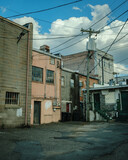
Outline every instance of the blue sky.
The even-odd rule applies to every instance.
[[[90,20],[92,17],[91,13],[90,15],[91,8],[87,5],[89,4],[94,5],[92,6],[99,5],[108,4],[111,10],[124,1],[116,0],[83,0],[83,1],[73,4],[45,12],[32,14],[26,16],[30,16],[34,18],[38,18],[44,20],[46,20],[52,22],[56,20],[57,19],[61,19],[63,20],[68,19],[71,17],[82,17],[84,16],[89,18]],[[4,17],[8,17],[19,13],[23,13],[40,10],[56,6],[67,3],[75,1],[75,0],[33,0],[0,0],[0,5],[1,9],[0,11],[0,15]],[[46,32],[50,28],[50,24],[43,22],[40,21],[39,24],[43,27],[42,32]],[[126,10],[128,7],[128,5],[123,5],[118,11],[113,14],[113,18],[114,17],[118,14],[117,13],[121,12],[121,10]],[[74,10],[73,7],[77,7],[82,10]],[[19,16],[19,18],[21,17],[23,16]],[[120,19],[124,20],[123,18]]]
[[[33,36],[35,40],[33,40],[33,47],[38,49],[41,45],[45,44],[49,45],[52,53],[60,53],[64,55],[69,54],[80,52],[85,50],[88,37],[80,42],[79,41],[84,37],[79,37],[75,38],[67,43],[64,43],[65,41],[70,39],[70,38],[51,40],[46,39],[53,36],[68,36],[80,34],[81,28],[87,29],[88,27],[96,22],[119,5],[126,0],[83,0],[83,1],[73,4],[52,10],[47,11],[28,15],[10,18],[13,21],[22,25],[29,22],[32,22],[34,27],[33,32]],[[23,13],[41,10],[72,2],[76,0],[0,0],[0,15],[6,18],[19,13]],[[98,49],[101,49],[112,43],[121,28],[121,26],[117,28],[113,29],[111,28],[119,25],[123,25],[128,17],[128,12],[108,25],[108,23],[121,14],[128,9],[128,1],[114,12],[108,16],[92,28],[97,30],[104,26],[107,26],[102,29],[108,29],[98,35],[96,40]],[[111,49],[108,53],[114,55],[115,64],[118,68],[127,69],[128,65],[128,60],[122,62],[118,64],[118,62],[125,58],[127,59],[128,57],[127,51],[128,47],[128,36],[127,36],[117,44],[113,45]],[[118,38],[120,38],[128,32],[128,26],[127,23]],[[117,72],[125,74],[127,72],[122,70],[116,69]],[[72,44],[77,43],[76,46]]]

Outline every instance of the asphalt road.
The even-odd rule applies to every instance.
[[[30,128],[5,129],[0,129],[0,160],[100,160],[128,160],[128,123],[95,123],[73,122],[67,122],[65,123],[55,123],[44,125],[38,126],[34,126]]]

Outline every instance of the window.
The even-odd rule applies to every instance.
[[[71,88],[74,88],[74,80],[72,78],[70,81]]]
[[[82,87],[83,86],[83,82],[81,81],[79,81],[79,87]]]
[[[101,66],[101,60],[99,58],[99,66]]]
[[[48,70],[47,69],[46,78],[46,82],[49,83],[54,83],[54,71]]]
[[[63,75],[61,78],[61,86],[63,86],[64,88],[65,84],[65,77]]]
[[[32,81],[44,82],[43,81],[43,69],[38,67],[32,66]]]
[[[110,61],[108,64],[108,68],[110,68]]]
[[[50,64],[54,65],[55,63],[55,59],[52,57],[51,56],[50,63]]]
[[[6,92],[5,103],[6,104],[19,104],[19,93],[11,92]]]

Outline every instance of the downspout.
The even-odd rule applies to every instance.
[[[60,119],[62,122],[62,111],[61,98],[62,100],[61,95],[61,73],[62,75],[61,70],[62,72],[61,65],[61,61],[63,60],[60,60]]]
[[[29,52],[30,42],[29,44],[30,34],[28,30],[28,33],[27,46],[28,44],[27,49],[27,67],[26,80],[26,100],[25,113],[25,126],[29,125],[28,124],[28,120],[27,122],[28,118],[27,120],[28,112],[28,94],[29,80]]]

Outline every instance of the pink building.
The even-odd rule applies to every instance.
[[[32,65],[32,91],[31,110],[31,124],[43,124],[53,122],[58,122],[61,118],[61,110],[60,112],[61,106],[60,108],[61,100],[61,71],[60,67],[61,63],[61,58],[54,55],[49,52],[49,47],[45,45],[40,47],[40,50],[35,50],[34,48],[32,55],[33,60]]]

